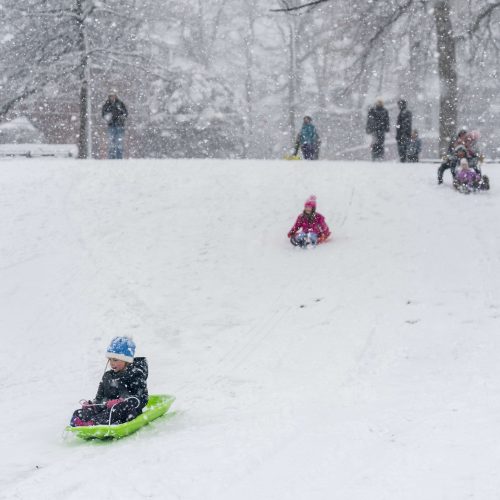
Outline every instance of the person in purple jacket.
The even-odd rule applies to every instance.
[[[460,165],[460,171],[456,175],[454,182],[454,187],[459,191],[463,193],[469,193],[472,191],[480,191],[489,190],[489,178],[480,174],[470,167],[467,158],[462,158]]]
[[[471,187],[476,180],[477,175],[475,171],[470,168],[466,159],[462,159],[460,165],[460,170],[455,179],[460,183],[465,184]]]
[[[306,247],[310,244],[314,246],[325,241],[329,237],[331,233],[323,215],[316,212],[316,198],[313,194],[305,201],[304,210],[298,217],[295,223],[288,234],[291,244],[295,246]]]

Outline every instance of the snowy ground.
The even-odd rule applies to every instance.
[[[500,401],[498,388],[500,337],[500,167],[486,165],[493,189],[488,193],[466,196],[452,191],[448,172],[444,186],[436,186],[435,165],[372,164],[367,162],[161,161],[86,162],[39,159],[0,162],[0,322],[3,356],[0,369],[1,385],[0,499],[91,499],[274,500],[424,500],[498,499],[500,494]],[[112,335],[131,334],[150,363],[149,392],[175,394],[174,416],[161,419],[125,440],[110,443],[82,442],[62,432],[79,399],[93,397],[105,365],[103,352]],[[292,248],[285,236],[309,194],[314,193],[334,233],[333,241],[311,251]]]

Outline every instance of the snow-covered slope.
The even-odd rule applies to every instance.
[[[107,161],[13,160],[0,163],[0,277],[2,360],[0,367],[1,499],[69,500],[95,498],[211,500],[497,499],[500,491],[499,461],[500,297],[500,173],[495,165],[485,167],[493,189],[488,193],[465,196],[435,182],[435,166],[365,163],[229,161]],[[160,419],[129,438],[113,443],[82,442],[61,433],[81,398],[93,397],[105,366],[104,351],[112,336],[131,334],[150,363],[150,392],[176,394],[173,417]],[[333,241],[310,251],[291,247],[285,236],[311,192],[318,196],[318,208],[333,230]]]

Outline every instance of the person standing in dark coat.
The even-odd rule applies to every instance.
[[[407,162],[408,158],[408,146],[410,141],[412,130],[412,113],[407,108],[407,101],[401,98],[398,102],[398,106],[400,110],[397,120],[396,129],[396,140],[398,148],[399,157],[401,162]]]
[[[123,159],[123,146],[125,125],[125,121],[128,115],[128,112],[125,105],[117,96],[116,91],[112,90],[109,94],[107,100],[103,106],[102,111],[102,116],[108,124],[108,134],[109,138],[108,151],[108,159]]]
[[[375,106],[369,109],[368,114],[366,129],[367,134],[371,134],[373,138],[371,146],[372,156],[372,160],[383,160],[384,156],[384,151],[385,133],[389,132],[390,128],[389,121],[389,116],[382,100],[378,99],[375,104]]]

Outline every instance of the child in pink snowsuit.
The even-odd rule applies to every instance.
[[[288,233],[288,238],[290,238],[290,242],[295,246],[305,247],[309,244],[316,245],[326,240],[331,234],[327,224],[326,223],[324,216],[316,212],[316,196],[310,196],[305,203],[303,213],[299,215],[294,225]]]

